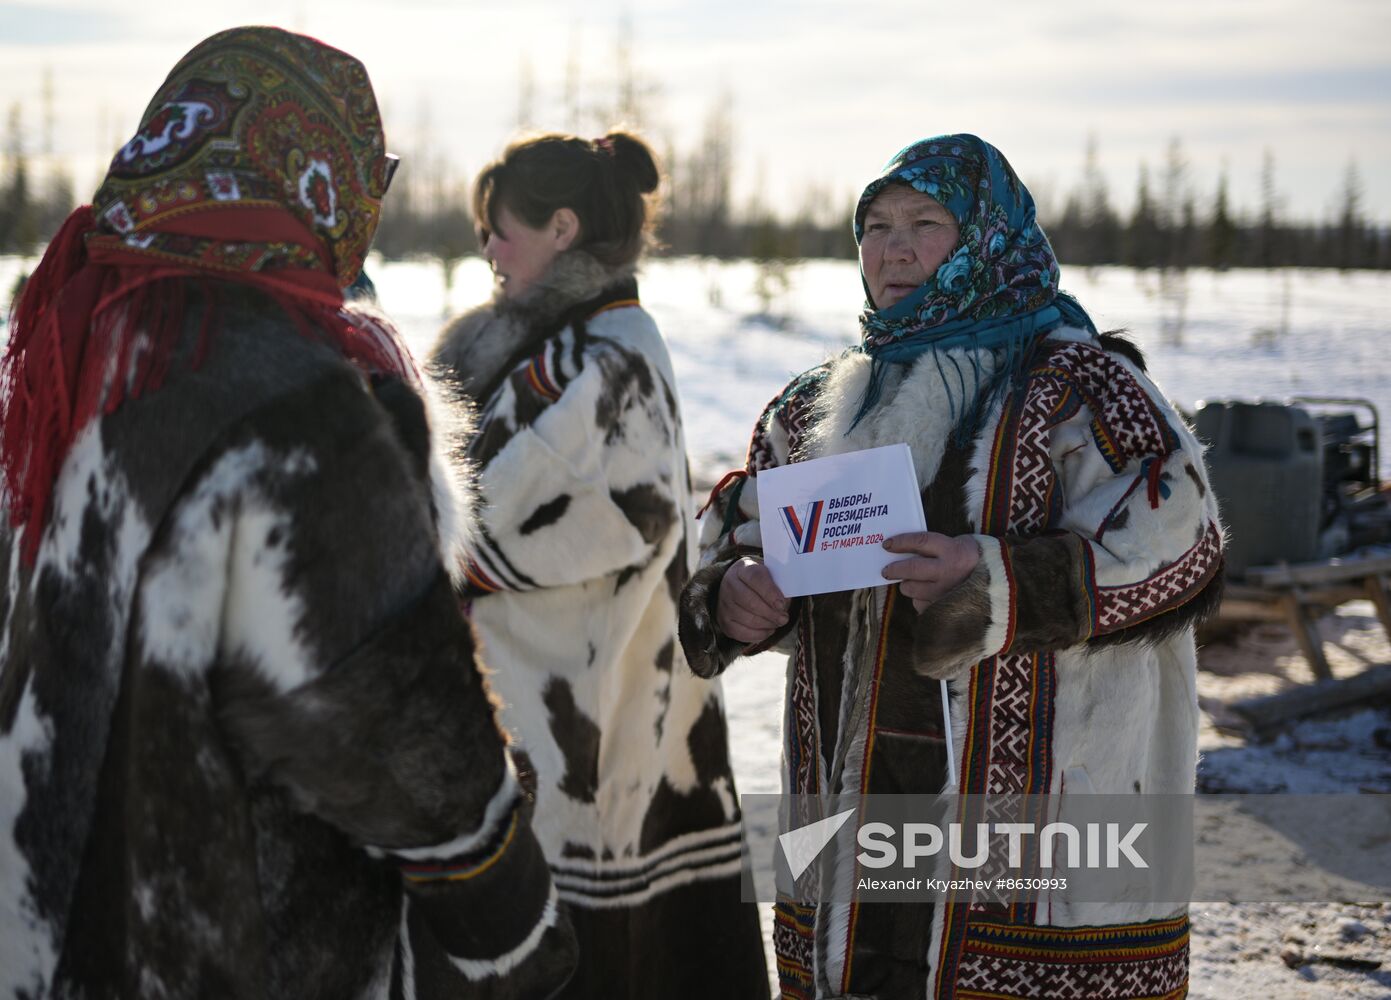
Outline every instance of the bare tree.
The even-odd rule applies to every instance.
[[[642,126],[644,117],[639,94],[639,85],[633,57],[634,39],[633,23],[630,12],[625,11],[620,20],[615,38],[614,51],[615,91],[611,121],[637,128]]]
[[[1260,202],[1258,229],[1258,262],[1259,266],[1270,268],[1281,262],[1280,231],[1280,199],[1276,189],[1275,174],[1275,162],[1273,152],[1268,148],[1264,150],[1260,179]]]
[[[42,74],[41,97],[43,120],[43,126],[41,154],[47,161],[51,161],[55,152],[54,140],[55,124],[55,93],[52,66],[45,66]]]
[[[1187,239],[1191,234],[1193,211],[1188,189],[1188,166],[1179,137],[1175,136],[1170,139],[1166,153],[1164,168],[1161,177],[1161,193],[1157,208],[1157,219],[1163,245],[1161,264],[1166,267],[1185,267],[1187,262]]]
[[[731,209],[732,175],[734,151],[734,122],[733,96],[726,87],[715,99],[707,115],[698,149],[688,158],[686,175],[687,216],[695,226],[696,241],[702,252],[718,254],[727,252]]]
[[[1363,258],[1365,223],[1362,210],[1363,190],[1355,159],[1350,159],[1344,175],[1342,189],[1339,194],[1339,206],[1337,219],[1334,229],[1334,246],[1333,261],[1341,270],[1362,265]]]
[[[520,58],[516,127],[519,132],[534,128],[536,123],[536,86],[533,68],[529,55],[524,52]]]
[[[582,113],[581,96],[581,40],[579,27],[573,23],[570,30],[569,43],[565,68],[563,101],[565,109],[566,127],[571,133],[580,134]]]

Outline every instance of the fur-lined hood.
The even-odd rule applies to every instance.
[[[560,253],[545,273],[517,300],[506,299],[498,289],[490,301],[460,315],[446,325],[429,354],[429,367],[438,376],[445,375],[459,392],[478,401],[499,376],[557,330],[557,323],[567,310],[634,276],[635,262],[615,267],[603,263],[581,249]]]

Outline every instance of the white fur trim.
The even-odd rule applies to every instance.
[[[950,751],[955,761],[955,774],[959,776],[964,765],[964,752],[971,677],[967,675],[957,680],[948,681],[949,702],[952,736]],[[934,909],[928,948],[925,958],[927,969],[926,983],[929,990],[935,980],[943,933],[946,906],[937,904]],[[959,782],[949,779],[940,794],[954,795],[960,792]]]
[[[1006,569],[1005,558],[1006,543],[1003,539],[984,535],[973,536],[981,551],[981,563],[986,571],[990,608],[990,624],[982,641],[983,651],[976,661],[1002,653],[1011,639],[1010,624],[1015,598],[1013,583]]]
[[[872,417],[850,428],[868,383],[872,365],[868,355],[851,354],[835,360],[814,404],[811,425],[798,458],[814,458],[905,442],[911,449],[920,487],[925,487],[935,479],[953,426],[953,400],[960,405],[954,377],[958,367],[967,374],[978,366],[986,380],[995,371],[996,361],[991,351],[945,351],[939,363],[935,355],[925,354],[909,367],[892,365],[886,375],[881,400]]]
[[[1045,339],[1049,341],[1089,343],[1097,344],[1097,337],[1085,328],[1064,326],[1050,332]]]
[[[735,822],[723,826],[700,830],[674,837],[658,848],[646,854],[635,857],[611,860],[579,858],[567,858],[555,863],[556,875],[561,878],[582,880],[590,876],[614,876],[641,877],[642,869],[649,865],[659,868],[675,855],[685,852],[698,853],[706,844],[733,837],[742,832],[742,823]],[[740,846],[735,842],[734,846],[737,851]]]
[[[726,878],[740,874],[742,861],[736,850],[735,856],[720,863],[697,868],[682,867],[666,873],[652,880],[635,891],[619,895],[591,895],[558,879],[559,896],[569,904],[588,909],[604,909],[636,907],[661,894],[682,886],[702,881]]]
[[[536,951],[546,931],[556,924],[559,914],[558,894],[552,885],[540,919],[524,940],[514,948],[494,959],[467,959],[450,956],[450,962],[470,981],[476,982],[509,974]]]
[[[415,963],[413,949],[409,931],[409,922],[410,898],[408,894],[403,894],[399,936],[401,952],[401,979],[403,1000],[416,1000],[417,995],[415,987]]]
[[[434,381],[427,380],[421,390],[430,429],[430,453],[428,465],[433,503],[435,508],[441,558],[454,583],[462,584],[465,564],[476,543],[477,513],[476,476],[472,465],[464,458],[460,444],[472,431],[473,415],[466,403],[450,406],[444,402]]]
[[[485,808],[483,818],[475,829],[444,843],[416,848],[389,849],[371,846],[366,847],[367,852],[374,857],[380,858],[388,854],[405,861],[418,862],[451,858],[477,850],[496,834],[501,825],[512,813],[522,792],[511,755],[507,754],[505,771],[502,781]]]

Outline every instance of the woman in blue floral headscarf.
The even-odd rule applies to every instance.
[[[777,644],[791,653],[785,723],[784,789],[804,802],[873,793],[1188,793],[1194,788],[1197,726],[1193,626],[1218,600],[1222,533],[1196,441],[1153,383],[1134,344],[1098,332],[1080,304],[1059,289],[1059,268],[1027,190],[997,149],[973,135],[947,135],[907,146],[865,189],[853,216],[866,298],[858,347],[798,377],[767,406],[754,431],[745,468],[728,475],[713,493],[702,540],[702,566],[682,595],[681,639],[693,669],[712,676],[742,656]],[[1082,903],[1060,891],[1023,904],[986,899],[873,907],[855,902],[849,860],[828,850],[797,885],[806,903],[783,897],[775,909],[775,943],[784,996],[1181,996],[1187,987],[1187,909],[1160,902]],[[889,539],[885,547],[904,556],[884,570],[890,586],[786,601],[761,563],[756,477],[768,467],[900,442],[911,446],[929,532]],[[943,731],[940,678],[950,687],[951,745]]]

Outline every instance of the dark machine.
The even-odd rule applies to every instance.
[[[1379,416],[1374,404],[1364,399],[1329,397],[1295,397],[1283,402],[1222,400],[1199,404],[1194,429],[1207,446],[1206,461],[1228,533],[1227,567],[1230,577],[1241,579],[1251,567],[1329,560],[1391,543],[1391,497],[1379,478]]]

